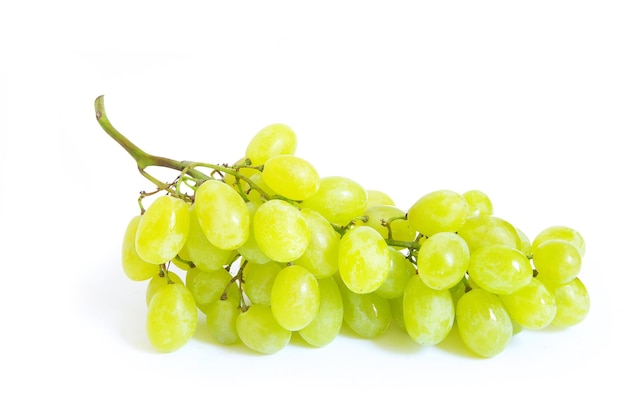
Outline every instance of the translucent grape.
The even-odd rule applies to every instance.
[[[375,229],[385,239],[389,238],[389,228],[381,223],[383,219],[386,222],[393,219],[389,225],[393,239],[400,241],[413,241],[417,235],[417,231],[409,224],[408,220],[404,219],[406,213],[402,210],[394,206],[384,205],[369,206],[364,212],[363,216],[367,217],[367,220],[358,222],[357,225],[366,225]]]
[[[169,271],[166,276],[155,275],[148,283],[146,290],[146,305],[149,305],[151,300],[158,290],[164,286],[171,282],[184,285],[184,283],[178,274],[174,273],[176,272]]]
[[[296,136],[292,129],[286,125],[277,123],[266,126],[262,129],[252,138],[247,147],[245,156],[250,159],[253,165],[262,165],[271,157],[283,154],[294,154],[296,150],[297,144]]]
[[[305,200],[301,203],[302,208],[309,208],[318,212],[330,222],[339,225],[346,225],[353,219],[362,215],[366,208],[368,203],[367,192],[360,184],[348,178],[336,176],[321,178],[319,188],[317,192],[309,198]]]
[[[532,252],[535,252],[539,245],[546,241],[554,239],[564,240],[576,247],[581,257],[584,257],[586,249],[584,240],[581,234],[576,230],[572,228],[564,226],[552,226],[543,230],[536,235],[532,243]]]
[[[532,250],[531,243],[528,237],[523,231],[518,228],[516,228],[517,233],[520,240],[520,244],[519,249],[526,257],[530,259],[532,256]]]
[[[137,229],[141,218],[141,216],[137,215],[130,220],[125,231],[122,244],[122,267],[126,276],[131,280],[140,281],[146,280],[151,278],[159,273],[159,265],[147,262],[140,257],[139,256],[136,251],[135,241]]]
[[[345,286],[340,284],[340,288],[343,301],[344,311],[344,323],[355,333],[359,336],[365,338],[374,338],[383,334],[388,328],[391,322],[391,309],[388,300],[375,293],[361,294],[354,293]]]
[[[509,247],[521,250],[522,243],[520,237],[516,228],[505,220],[491,215],[478,215],[469,217],[461,228],[458,233],[466,242],[471,251],[483,246],[500,245]]]
[[[482,289],[498,294],[510,294],[527,285],[531,280],[533,276],[533,268],[530,262],[523,253],[518,250],[503,246],[486,246],[478,248],[471,253],[468,271],[470,278]]]
[[[222,182],[209,180],[201,184],[196,191],[195,200],[196,215],[203,232],[211,243],[220,249],[233,250],[241,246],[247,241],[250,231],[250,220],[249,211],[242,197],[230,186]]]
[[[191,292],[199,310],[205,313],[209,304],[219,299],[232,279],[231,274],[224,267],[214,271],[206,271],[195,269],[188,271],[185,283],[187,287]]]
[[[391,299],[400,297],[403,295],[406,282],[415,274],[416,270],[415,266],[407,259],[405,255],[398,250],[391,247],[389,247],[390,261],[390,268],[386,278],[380,287],[376,289],[376,293],[387,299]]]
[[[244,267],[243,274],[245,282],[245,294],[253,304],[265,305],[269,306],[271,302],[271,292],[276,275],[282,270],[283,265],[273,261],[263,264],[249,263]]]
[[[340,240],[338,252],[338,270],[343,281],[352,292],[362,294],[371,293],[380,287],[387,277],[390,269],[390,255],[388,246],[382,236],[372,228],[367,226],[359,226],[348,231]]]
[[[295,260],[302,256],[310,244],[310,233],[305,218],[296,207],[283,200],[271,200],[262,204],[256,211],[253,222],[254,234],[258,245],[262,252],[274,261],[287,263]]]
[[[529,284],[508,295],[501,295],[500,297],[511,319],[526,329],[535,330],[541,329],[549,325],[554,319],[557,309],[556,301],[554,297],[548,290],[539,280],[532,278]]]
[[[313,165],[306,160],[296,156],[290,155],[280,155],[269,158],[265,163],[262,174],[262,178],[268,186],[278,194],[290,199],[300,201],[308,198],[318,191],[320,184],[320,177]]]
[[[256,304],[248,307],[248,309],[237,316],[236,323],[237,332],[244,345],[253,350],[265,354],[270,354],[275,353],[284,348],[290,341],[292,332],[284,328],[277,322],[272,313],[270,307]]]
[[[468,204],[468,216],[485,215],[489,215],[493,214],[493,206],[491,201],[488,195],[482,191],[478,190],[471,190],[462,194]]]
[[[137,229],[135,240],[136,251],[140,258],[147,262],[154,264],[163,264],[174,259],[183,246],[187,238],[189,227],[188,205],[183,200],[167,195],[163,195],[154,200],[141,217]]]
[[[551,239],[540,244],[533,252],[533,261],[535,268],[542,277],[543,282],[551,282],[555,284],[564,284],[576,278],[581,268],[582,259],[578,250],[574,245],[567,241],[558,239]]]
[[[254,231],[254,216],[261,204],[260,202],[255,202],[251,201],[246,203],[246,205],[249,211],[251,223],[249,236],[247,241],[240,247],[237,250],[241,256],[248,261],[254,263],[263,264],[272,260],[262,251],[257,242]]]
[[[418,275],[414,275],[407,283],[403,298],[403,317],[406,330],[411,338],[416,342],[422,345],[436,345],[445,339],[453,326],[455,317],[454,301],[448,289],[435,290],[425,285]]]
[[[328,344],[337,337],[340,332],[343,322],[343,302],[339,288],[335,280],[331,277],[327,277],[318,279],[318,283],[320,296],[320,304],[318,313],[308,325],[298,331],[299,334],[306,342],[315,347],[322,347]]]
[[[195,302],[191,293],[184,285],[175,283],[163,286],[156,292],[150,301],[148,308],[146,321],[147,335],[151,344],[159,351],[170,352],[179,349],[191,339],[196,331],[198,314]]]
[[[406,327],[404,321],[403,300],[403,296],[395,298],[387,299],[391,310],[392,319],[401,330],[406,331]]]
[[[208,304],[206,308],[206,324],[210,334],[218,342],[225,345],[229,345],[239,342],[240,340],[236,327],[236,322],[240,312],[239,304],[241,295],[237,286],[233,284],[228,288],[227,299],[218,299]]]
[[[221,249],[212,244],[207,238],[199,223],[195,208],[195,203],[189,207],[189,231],[187,239],[179,254],[182,258],[184,252],[186,257],[192,261],[196,267],[206,271],[213,271],[221,268],[229,263],[235,254],[233,250]]]
[[[320,214],[313,210],[305,208],[300,211],[305,220],[308,228],[311,234],[309,245],[303,254],[299,258],[295,260],[295,264],[305,267],[317,278],[322,278],[332,276],[338,269],[338,251],[340,236],[334,229],[330,223]]]
[[[555,298],[557,307],[556,314],[551,324],[552,326],[561,327],[568,327],[573,326],[583,321],[586,317],[590,309],[590,298],[587,290],[584,284],[579,278],[575,279],[565,284],[560,285],[550,284],[546,285]]]
[[[306,268],[296,265],[292,265],[284,268],[278,273],[274,281],[271,294],[271,310],[278,323],[284,328],[293,331],[299,330],[308,325],[318,313],[320,302],[320,298],[319,287],[316,279]]]
[[[469,214],[469,207],[464,197],[456,192],[448,190],[439,190],[428,193],[415,202],[408,212],[408,220],[410,225],[416,230],[424,235],[429,236],[439,232],[457,232],[463,225]]]
[[[458,283],[464,276],[469,264],[470,256],[469,248],[464,239],[455,233],[441,232],[433,235],[424,241],[420,248],[417,259],[417,264],[421,280],[430,288],[439,290],[444,289],[449,289]]]
[[[386,205],[395,206],[395,202],[389,195],[382,191],[369,189],[365,192],[367,192],[367,207],[378,205]]]
[[[492,357],[503,351],[512,337],[513,329],[511,321],[502,302],[496,295],[481,289],[474,289],[463,295],[459,300],[456,307],[456,320],[460,336],[466,347],[476,354],[483,357]]]

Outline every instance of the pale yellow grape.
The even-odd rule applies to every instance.
[[[482,289],[498,294],[510,294],[527,285],[531,280],[533,276],[533,268],[529,260],[523,253],[518,250],[503,246],[494,245],[481,247],[471,252],[468,268],[468,272],[471,279]]]
[[[236,321],[236,329],[239,336],[244,345],[257,352],[265,354],[273,354],[284,348],[290,341],[292,332],[282,327],[275,319],[269,306],[259,305],[250,305],[247,310],[238,315]]]
[[[406,327],[404,321],[403,300],[403,296],[395,298],[387,299],[389,303],[390,308],[393,320],[400,329],[406,332]]]
[[[220,181],[210,180],[201,184],[196,191],[195,200],[195,208],[199,223],[208,240],[216,247],[227,250],[234,250],[241,246],[247,241],[250,231],[250,218],[248,209],[242,197],[230,186]]]
[[[351,179],[339,176],[331,176],[321,178],[318,191],[313,195],[302,202],[301,207],[313,209],[318,212],[330,222],[337,225],[346,225],[355,218],[361,216],[367,207],[368,201],[366,190],[358,183]]]
[[[300,211],[305,220],[310,233],[310,241],[309,245],[305,251],[294,263],[308,269],[317,278],[322,278],[331,276],[338,271],[338,251],[340,236],[334,229],[330,223],[320,214],[313,210],[305,208]]]
[[[455,307],[459,299],[465,294],[467,290],[466,283],[463,279],[451,288],[449,290],[453,299]]]
[[[493,205],[491,200],[488,195],[484,192],[479,190],[471,190],[462,194],[468,204],[469,210],[469,216],[482,215],[489,215],[493,214]]]
[[[456,307],[456,320],[460,336],[466,347],[477,355],[484,357],[492,357],[502,352],[510,341],[513,331],[511,320],[501,300],[494,294],[482,289],[474,289],[463,295],[459,300]]]
[[[317,314],[309,324],[297,332],[306,342],[315,347],[322,347],[328,344],[332,341],[339,335],[343,322],[343,302],[339,288],[335,280],[331,277],[327,277],[318,279],[318,283],[320,296],[320,306]]]
[[[139,281],[148,280],[159,273],[159,265],[147,262],[137,255],[135,244],[136,232],[141,218],[140,214],[136,216],[132,217],[126,228],[122,244],[122,267],[126,276],[132,280]]]
[[[317,314],[320,306],[320,295],[318,283],[315,277],[306,268],[296,265],[292,265],[284,268],[279,272],[275,278],[271,293],[271,311],[277,321],[283,328],[293,331],[299,330],[308,325]]]
[[[146,290],[146,305],[149,305],[152,298],[156,293],[159,289],[171,282],[184,285],[184,283],[178,274],[171,271],[164,275],[165,276],[155,275],[148,283]]]
[[[318,191],[320,183],[320,177],[317,171],[313,165],[305,159],[291,155],[278,155],[268,159],[265,163],[262,174],[262,178],[267,185],[278,194],[292,200],[300,201],[308,198]]]
[[[556,314],[557,308],[556,301],[554,297],[543,284],[537,278],[532,278],[529,284],[508,295],[499,295],[511,319],[527,330],[536,330],[544,328],[552,322]]]
[[[471,251],[480,247],[494,245],[501,245],[521,250],[522,244],[520,237],[516,228],[508,222],[500,218],[489,215],[470,216],[458,232],[458,233],[467,243]]]
[[[550,282],[556,284],[564,284],[576,278],[581,269],[582,259],[578,250],[574,245],[567,241],[558,239],[550,239],[540,244],[533,252],[533,261],[535,268],[542,277],[543,282]]]
[[[420,248],[417,259],[417,265],[421,279],[430,288],[439,290],[448,289],[452,287],[462,280],[468,267],[470,258],[470,253],[469,248],[464,239],[455,233],[445,232],[441,232],[433,235],[424,241]]]
[[[403,316],[405,328],[411,339],[422,345],[436,345],[445,339],[449,333],[454,323],[455,315],[454,301],[448,289],[435,290],[429,287],[422,281],[418,275],[414,275],[407,282],[403,297]]]
[[[469,207],[464,197],[458,193],[450,190],[437,190],[429,193],[423,196],[415,202],[408,212],[408,219],[409,223],[412,227],[423,235],[430,236],[439,232],[456,232],[462,227],[469,215]]]
[[[388,300],[375,293],[361,294],[354,293],[345,286],[342,282],[338,282],[343,301],[344,311],[344,323],[355,333],[359,336],[365,338],[375,338],[382,335],[388,328],[392,319],[391,308]]]
[[[147,336],[153,347],[162,352],[170,352],[178,349],[188,342],[193,336],[196,330],[198,317],[196,305],[190,291],[182,284],[175,283],[162,286],[153,296],[148,307],[146,322]]]
[[[378,190],[366,189],[368,201],[367,207],[378,205],[386,205],[395,206],[395,201],[386,193]]]
[[[405,255],[398,250],[392,247],[389,247],[390,259],[390,268],[386,278],[380,287],[376,289],[376,293],[387,299],[391,299],[400,297],[403,295],[405,286],[407,282],[416,272],[415,266],[407,259]]]
[[[548,240],[557,239],[564,240],[576,247],[581,257],[584,257],[586,249],[585,242],[580,232],[570,227],[557,225],[546,228],[536,235],[532,243],[532,252],[534,253],[539,245]]]
[[[245,294],[253,304],[265,305],[269,306],[271,302],[271,292],[275,278],[284,266],[277,262],[271,261],[265,264],[247,263],[243,270],[244,286]]]
[[[590,298],[587,290],[584,284],[579,278],[575,279],[565,284],[559,285],[548,284],[547,287],[554,296],[556,301],[557,309],[556,314],[551,325],[557,327],[569,327],[578,324],[584,320],[588,314],[590,309]]]
[[[310,233],[305,219],[297,208],[285,201],[276,199],[265,202],[258,208],[254,216],[253,224],[254,234],[258,245],[262,252],[271,259],[278,262],[291,262],[302,256],[310,244]]]
[[[297,139],[293,130],[285,124],[275,123],[262,128],[251,140],[248,144],[245,155],[250,159],[253,165],[262,165],[271,157],[283,154],[294,154],[297,147]]]
[[[140,258],[152,264],[164,264],[174,259],[183,246],[187,238],[189,227],[188,205],[183,200],[167,195],[163,195],[154,200],[141,217],[135,236],[135,249]]]
[[[254,232],[254,216],[261,203],[259,202],[250,201],[246,203],[246,205],[249,211],[251,223],[250,232],[248,239],[242,246],[237,249],[240,255],[246,260],[253,263],[263,264],[268,262],[271,260],[260,248],[257,242]]]
[[[205,313],[209,304],[219,299],[226,289],[232,278],[230,273],[226,269],[222,268],[212,271],[205,271],[195,268],[192,270],[199,270],[191,275],[187,273],[185,284],[192,294],[199,310]]]
[[[518,228],[516,228],[516,230],[520,239],[520,245],[519,249],[528,259],[532,258],[532,248],[531,243],[528,237],[523,231]]]
[[[179,255],[187,257],[193,262],[196,267],[206,271],[213,271],[221,268],[229,263],[235,254],[234,250],[218,248],[209,241],[199,223],[195,208],[195,203],[189,207],[189,233],[186,241]]]
[[[390,268],[390,254],[388,246],[382,236],[372,228],[367,226],[359,226],[351,229],[340,239],[338,253],[338,270],[343,281],[351,292],[362,294],[374,292],[380,287],[387,278]]]
[[[210,334],[219,343],[225,345],[233,344],[239,342],[240,340],[236,327],[236,322],[240,312],[239,304],[241,295],[236,284],[232,284],[228,290],[226,299],[218,299],[208,304],[206,308],[206,324]]]
[[[382,220],[388,221],[394,219],[390,223],[391,235],[394,240],[403,241],[413,241],[417,235],[417,231],[413,228],[405,218],[405,212],[398,207],[386,205],[378,205],[368,207],[363,214],[368,219],[365,221],[359,221],[356,225],[366,225],[372,227],[382,235],[385,239],[389,238],[389,228],[382,225]],[[403,218],[398,220],[398,217]]]

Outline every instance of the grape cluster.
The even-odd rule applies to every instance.
[[[240,342],[252,350],[269,355],[287,346],[295,332],[312,347],[324,347],[338,336],[344,324],[362,338],[377,338],[394,322],[419,345],[436,345],[445,339],[455,323],[467,350],[485,358],[499,354],[517,332],[575,325],[584,319],[589,309],[589,296],[578,276],[586,247],[580,232],[565,226],[547,227],[531,241],[520,229],[494,215],[490,196],[478,190],[461,193],[442,189],[423,195],[405,212],[384,192],[366,189],[353,179],[340,176],[321,177],[310,162],[296,155],[296,134],[287,126],[277,123],[263,128],[250,141],[243,157],[234,164],[216,165],[180,161],[180,174],[174,182],[165,183],[149,178],[158,186],[156,192],[142,193],[140,203],[149,196],[152,202],[129,222],[122,243],[122,267],[130,280],[149,281],[146,291],[148,337],[155,349],[166,352],[180,348],[193,337],[201,317],[215,341],[225,345]],[[148,162],[137,159],[141,170],[150,165],[174,166],[171,160],[156,158]]]

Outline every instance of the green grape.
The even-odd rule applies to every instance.
[[[375,293],[359,294],[353,292],[345,286],[340,279],[338,282],[342,297],[344,309],[344,323],[355,333],[359,336],[365,338],[375,338],[383,334],[388,328],[392,319],[391,308],[388,300]]]
[[[297,208],[285,201],[276,199],[265,202],[256,211],[253,222],[254,234],[258,245],[262,252],[272,260],[285,263],[294,261],[303,255],[310,243],[310,233],[305,218]]]
[[[581,234],[576,230],[572,228],[564,226],[551,226],[541,231],[534,239],[532,243],[532,253],[534,254],[539,245],[546,241],[554,239],[564,240],[576,247],[581,257],[584,257],[586,249],[584,240]]]
[[[385,241],[376,230],[367,226],[359,226],[351,229],[340,239],[338,253],[338,270],[343,281],[352,292],[362,294],[371,293],[380,287],[387,277],[390,269],[390,254],[389,249]]]
[[[525,329],[536,330],[541,329],[547,326],[551,323],[555,316],[557,309],[556,301],[554,297],[542,283],[537,278],[532,278],[529,284],[508,295],[499,295],[511,319]]]
[[[146,290],[146,305],[150,306],[149,305],[151,300],[158,290],[164,286],[171,282],[184,285],[184,283],[179,275],[171,271],[169,271],[166,275],[162,276],[158,274],[153,277],[148,283]]]
[[[318,191],[320,183],[320,178],[318,173],[312,164],[305,160],[299,157],[291,155],[278,155],[268,159],[263,166],[262,178],[269,187],[277,193],[289,199],[300,201],[308,198]]]
[[[527,285],[531,280],[533,276],[533,268],[530,262],[523,253],[518,250],[503,246],[494,245],[496,246],[486,246],[478,248],[471,253],[468,271],[471,280],[477,284],[480,288],[496,294],[510,294]]]
[[[186,241],[179,255],[192,261],[195,266],[206,271],[213,271],[221,268],[230,263],[235,254],[233,250],[228,250],[219,248],[212,244],[207,238],[199,222],[194,203],[189,208],[189,233]]]
[[[528,259],[532,258],[532,250],[531,243],[528,237],[523,231],[518,228],[516,228],[517,233],[519,238],[520,238],[520,245],[519,249]]]
[[[369,206],[363,213],[367,220],[357,222],[356,225],[366,225],[371,227],[380,233],[383,238],[389,238],[389,227],[382,225],[382,220],[387,221],[393,219],[390,224],[392,239],[400,241],[413,241],[417,235],[416,231],[405,218],[406,215],[404,211],[394,206],[384,205]],[[403,219],[396,219],[400,217]]]
[[[249,178],[250,182],[254,184],[256,187],[249,186],[246,191],[248,199],[259,204],[261,204],[269,198],[278,194],[266,184],[264,180],[261,172],[257,172]],[[261,196],[261,190],[265,195],[266,196]]]
[[[489,215],[470,216],[458,232],[468,245],[471,252],[480,247],[494,245],[501,245],[521,250],[522,244],[520,237],[516,228],[506,221],[500,218]]]
[[[465,294],[467,290],[466,283],[464,280],[462,280],[452,287],[449,290],[453,299],[455,307],[459,299]]]
[[[128,224],[123,237],[122,250],[122,267],[125,274],[130,280],[141,281],[149,279],[159,274],[159,265],[147,262],[137,255],[135,244],[136,233],[141,217],[142,216],[138,215],[133,217]]]
[[[209,180],[201,184],[196,191],[195,200],[195,208],[197,217],[202,230],[210,242],[219,249],[234,250],[241,246],[247,241],[250,231],[250,220],[249,211],[242,197],[230,186],[220,181]]]
[[[291,331],[299,330],[308,325],[318,313],[320,305],[320,295],[318,283],[315,277],[306,268],[296,265],[292,265],[284,268],[279,272],[275,278],[271,293],[271,311],[278,323],[284,328]]]
[[[211,335],[219,344],[228,345],[239,342],[240,340],[236,327],[237,318],[240,313],[239,303],[241,294],[237,286],[234,284],[228,288],[227,299],[218,299],[208,304],[206,308],[206,324]]]
[[[322,177],[318,191],[313,195],[301,203],[302,208],[309,208],[318,212],[330,222],[339,225],[346,225],[353,219],[362,215],[366,208],[368,203],[367,192],[360,184],[348,178],[338,176]]]
[[[448,289],[435,290],[429,287],[422,281],[418,275],[414,275],[407,283],[403,297],[403,315],[405,327],[410,337],[416,342],[422,345],[436,345],[445,339],[453,326],[455,317],[454,301]]]
[[[137,229],[135,240],[136,251],[140,258],[152,264],[164,264],[174,259],[183,246],[187,238],[189,227],[188,205],[182,200],[168,195],[163,195],[154,200],[141,217]]]
[[[231,274],[227,270],[223,268],[213,271],[205,271],[194,268],[188,272],[185,283],[187,287],[191,292],[198,308],[202,312],[206,314],[207,306],[221,297],[232,278]],[[189,273],[193,271],[191,275]]]
[[[558,285],[548,283],[546,286],[550,292],[554,295],[557,307],[556,314],[551,325],[557,327],[568,327],[573,326],[583,321],[587,315],[590,309],[590,298],[587,290],[580,278],[576,278],[566,284]]]
[[[404,320],[403,301],[403,296],[399,297],[386,300],[390,303],[389,304],[393,320],[396,324],[401,330],[406,331],[406,328]]]
[[[509,316],[501,300],[494,294],[482,289],[474,289],[463,295],[459,300],[456,307],[456,320],[460,336],[466,347],[477,355],[484,357],[492,357],[502,352],[512,337],[513,327]]]
[[[238,315],[236,321],[236,329],[239,337],[245,346],[257,352],[265,354],[270,354],[275,353],[284,348],[290,341],[292,332],[282,327],[275,319],[269,306],[256,304],[248,307],[247,310]]]
[[[283,265],[273,261],[263,264],[251,263],[247,263],[243,271],[243,276],[245,283],[245,293],[253,305],[254,304],[266,305],[269,306],[271,302],[271,292],[276,275],[283,269]]]
[[[387,299],[391,299],[400,297],[403,295],[406,282],[415,274],[416,270],[415,266],[399,250],[389,247],[390,261],[390,266],[389,273],[380,287],[376,289],[376,293]]]
[[[535,268],[541,275],[544,282],[551,282],[555,284],[564,284],[575,279],[581,269],[582,259],[578,250],[574,245],[567,241],[558,239],[550,239],[540,244],[533,252],[533,261]]]
[[[339,288],[334,278],[330,277],[318,279],[318,283],[320,296],[320,304],[318,313],[308,325],[298,331],[299,334],[306,342],[315,347],[322,347],[328,344],[337,337],[340,332],[343,322],[343,302]]]
[[[146,322],[147,336],[153,347],[162,352],[170,352],[179,349],[192,338],[196,331],[198,315],[196,305],[190,291],[182,284],[173,283],[165,285],[159,288],[150,301],[148,308]]]
[[[439,190],[428,193],[415,202],[408,212],[408,220],[410,225],[417,231],[426,236],[430,236],[439,232],[457,232],[463,225],[469,214],[469,207],[464,197],[456,192],[448,190]]]
[[[255,202],[252,201],[245,203],[249,211],[251,223],[250,228],[250,233],[247,241],[239,248],[237,250],[244,259],[250,262],[261,264],[268,263],[271,259],[259,248],[254,232],[254,216],[261,204],[260,202]]]
[[[316,278],[322,278],[331,276],[338,270],[338,251],[340,236],[334,229],[330,223],[320,214],[313,210],[305,208],[300,211],[305,220],[308,228],[311,234],[309,245],[303,254],[294,263],[304,267],[310,271]]]
[[[491,201],[488,195],[482,191],[478,190],[471,190],[462,194],[468,204],[469,212],[468,216],[485,215],[493,215],[493,206]]]
[[[417,264],[421,280],[428,286],[433,289],[441,290],[450,288],[457,284],[464,276],[468,267],[470,258],[470,253],[469,248],[464,239],[455,233],[445,232],[440,232],[431,236],[421,245],[417,259]]]
[[[277,123],[266,126],[262,129],[252,138],[247,147],[245,156],[250,159],[253,165],[262,165],[271,157],[283,154],[294,154],[297,147],[297,139],[295,134],[291,128],[284,124]]]
[[[395,202],[389,195],[382,191],[370,189],[366,191],[367,195],[367,207],[379,205],[386,205],[395,206]]]

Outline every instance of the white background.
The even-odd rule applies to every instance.
[[[2,286],[0,290],[0,417],[65,414],[91,417],[255,416],[409,415],[413,416],[528,417],[623,417],[624,349],[624,153],[626,97],[626,11],[621,1],[529,1],[401,2],[341,1],[291,2],[27,2],[0,5],[0,110]],[[491,196],[497,214],[532,236],[547,226],[561,224],[577,228],[586,239],[587,251],[581,276],[591,295],[592,309],[584,323],[565,331],[526,332],[515,337],[505,352],[487,361],[470,356],[454,336],[439,347],[419,347],[395,329],[371,342],[345,334],[323,349],[311,349],[299,340],[271,357],[256,355],[242,347],[221,347],[213,342],[201,324],[194,340],[173,354],[157,354],[149,346],[144,331],[144,284],[126,280],[120,266],[120,243],[127,221],[135,214],[138,191],[150,188],[130,157],[101,130],[94,117],[93,100],[104,93],[110,119],[117,128],[150,153],[213,163],[233,162],[242,156],[248,141],[263,126],[278,121],[292,126],[299,138],[298,154],[314,163],[322,175],[348,175],[368,188],[385,190],[405,209],[427,191],[481,189]]]

